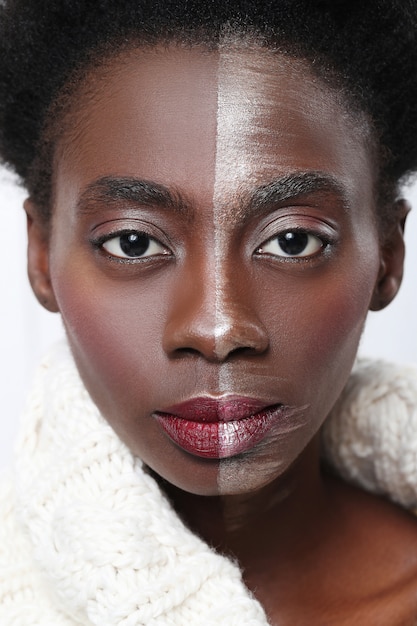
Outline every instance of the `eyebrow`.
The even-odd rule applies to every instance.
[[[285,176],[259,187],[250,194],[249,201],[251,208],[261,210],[273,204],[295,199],[315,193],[323,192],[335,195],[341,203],[344,210],[349,209],[350,203],[347,189],[337,178],[330,174],[319,172],[297,172]]]
[[[77,211],[81,213],[88,213],[95,210],[97,205],[110,202],[127,201],[133,204],[162,208],[187,217],[192,217],[193,213],[192,202],[188,201],[177,189],[169,188],[156,182],[129,177],[120,177],[106,176],[93,181],[84,189],[77,202]],[[291,173],[251,190],[238,193],[237,198],[237,217],[242,218],[265,210],[274,205],[318,192],[331,193],[337,197],[345,210],[349,208],[349,203],[347,189],[337,178],[327,173],[310,171]]]
[[[118,177],[106,176],[98,179],[89,184],[83,191],[77,202],[77,211],[80,213],[87,213],[95,209],[97,204],[101,205],[104,202],[110,202],[127,201],[133,204],[137,204],[149,206],[157,206],[181,214],[189,214],[191,209],[186,199],[176,190],[170,189],[163,185],[155,182],[129,177]]]

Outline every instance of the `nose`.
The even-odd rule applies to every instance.
[[[265,353],[270,345],[267,330],[259,318],[249,282],[242,279],[242,276],[233,276],[214,279],[210,272],[196,272],[195,268],[183,276],[176,286],[165,327],[163,339],[163,348],[170,357],[177,357],[187,353],[199,354],[210,362],[223,362],[233,355],[242,354],[253,355]]]

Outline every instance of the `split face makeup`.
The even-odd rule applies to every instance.
[[[311,448],[318,431],[340,393],[350,372],[379,271],[380,253],[374,214],[372,160],[363,128],[357,128],[335,94],[312,75],[306,63],[253,48],[231,47],[215,52],[174,47],[126,52],[88,77],[88,98],[82,88],[71,112],[71,126],[58,145],[55,161],[53,222],[49,243],[49,268],[51,284],[81,376],[99,409],[127,446],[158,474],[183,490],[200,495],[238,494],[256,490],[282,475]]]

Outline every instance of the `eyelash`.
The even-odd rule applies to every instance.
[[[169,256],[172,254],[168,247],[163,244],[157,239],[146,232],[134,229],[126,229],[108,234],[107,234],[91,240],[91,244],[98,249],[110,259],[118,262],[127,263],[136,263],[155,258],[165,256]],[[130,237],[142,238],[146,241],[142,241],[142,245],[148,243],[146,247],[140,255],[134,256],[129,256],[123,249],[121,241],[121,237]],[[118,254],[105,248],[105,243],[118,242],[117,244],[124,254]],[[158,246],[162,251],[151,254],[146,254],[150,246]],[[140,245],[140,241],[135,242],[132,238],[131,245]]]
[[[277,233],[263,242],[254,252],[258,255],[264,255],[273,258],[277,258],[285,262],[307,262],[325,253],[335,242],[331,238],[304,228],[288,228]],[[281,247],[282,254],[275,254],[268,249],[276,241],[278,247],[287,243],[290,247],[297,244],[296,240],[297,236],[304,238],[303,245],[308,248],[315,247],[314,250],[304,255],[304,249],[297,254],[286,253]]]
[[[282,230],[266,240],[254,251],[256,256],[265,256],[285,262],[292,262],[305,263],[324,254],[334,243],[332,239],[305,228],[294,227]],[[171,250],[157,239],[153,237],[147,232],[134,229],[125,229],[112,233],[106,234],[91,240],[91,244],[98,249],[111,260],[123,263],[136,263],[147,262],[151,260],[172,255]],[[287,244],[291,247],[297,245],[296,236],[303,236],[302,245],[315,248],[312,252],[303,255],[304,249],[297,254],[286,253],[281,247],[282,254],[273,253],[270,248],[276,243],[277,247]],[[122,248],[121,237],[130,237],[143,238],[143,242],[131,240],[131,245],[139,245],[146,246],[142,253],[136,256],[130,256]],[[113,250],[106,249],[105,245],[114,242],[119,242],[115,244],[121,250],[122,254],[118,254]],[[153,252],[146,254],[152,246],[158,248]]]

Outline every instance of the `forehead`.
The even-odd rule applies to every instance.
[[[312,73],[306,62],[257,48],[225,47],[216,51],[171,46],[166,48],[138,49],[123,53],[87,75],[67,119],[66,131],[58,144],[55,163],[55,183],[73,195],[95,180],[107,176],[128,176],[153,181],[179,190],[200,206],[229,199],[254,188],[295,172],[322,172],[338,180],[354,202],[371,201],[373,182],[372,162],[366,125],[348,112],[340,93],[328,87]]]

